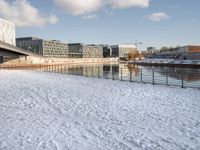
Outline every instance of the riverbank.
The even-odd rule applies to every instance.
[[[129,61],[130,64],[133,64],[145,66],[154,66],[169,67],[173,67],[188,68],[200,68],[200,60],[182,60],[166,59],[143,59],[145,60],[140,60],[133,62],[131,62]]]
[[[0,149],[27,149],[31,150],[40,149],[97,149],[146,149],[199,149],[200,133],[199,126],[200,122],[199,99],[200,95],[199,90],[159,86],[155,86],[148,84],[143,84],[115,81],[110,80],[49,73],[28,71],[0,70],[0,107],[1,111],[0,118]]]

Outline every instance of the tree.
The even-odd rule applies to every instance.
[[[129,52],[128,55],[128,60],[130,61],[134,61],[134,63],[136,58],[137,58],[141,59],[142,55],[140,55],[138,51],[131,51],[133,52]]]

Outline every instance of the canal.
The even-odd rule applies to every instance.
[[[85,64],[73,65],[54,65],[50,64],[44,65],[39,65],[35,66],[35,65],[22,67],[11,66],[3,68],[4,69],[9,69],[30,70],[50,72],[66,74],[77,75],[89,77],[104,78],[108,79],[125,81],[134,82],[138,82],[155,84],[159,84],[171,86],[176,86],[184,88],[185,87],[197,88],[200,89],[200,69],[196,68],[187,68],[175,67],[143,66],[133,64],[123,63],[111,63],[101,64],[97,63],[87,64],[83,63]]]
[[[80,65],[58,67],[55,71],[60,73],[62,68],[62,73],[69,74],[85,76],[92,77],[104,78],[108,79],[119,80],[135,82],[139,82],[157,84],[162,84],[174,86],[185,87],[199,88],[200,90],[200,69],[194,68],[186,68],[170,67],[166,67],[140,66],[132,64],[123,63],[117,64],[113,63],[115,64],[90,64],[84,65],[86,64]]]

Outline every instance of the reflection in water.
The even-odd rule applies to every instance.
[[[151,76],[152,74],[152,70],[156,71],[155,72],[155,76],[163,76],[163,77],[167,75],[169,77],[176,79],[181,79],[183,74],[184,80],[188,81],[200,81],[200,69],[192,68],[185,68],[165,67],[155,67],[147,66],[143,67],[132,64],[97,64],[95,65],[77,65],[69,67],[65,67],[64,70],[65,73],[72,74],[88,76],[92,76],[97,77],[97,76],[102,77],[106,77],[108,78],[113,76],[116,78],[117,76],[120,80],[121,76],[123,77],[127,77],[128,78],[131,74],[133,78],[141,75],[141,69],[144,76],[147,75]]]
[[[200,69],[192,68],[185,68],[169,67],[146,67],[144,68],[150,71],[153,69],[156,70],[154,71],[160,74],[160,75],[165,76],[167,75],[172,78],[178,79],[182,79],[183,76],[184,80],[188,81],[189,82],[196,81],[200,81]]]
[[[138,76],[140,74],[140,70],[139,66],[132,64],[128,64],[127,66],[130,72],[132,72],[132,75]]]
[[[124,80],[139,81],[151,83],[159,83],[163,84],[180,85],[182,81],[182,79],[184,80],[184,84],[190,84],[191,86],[196,85],[194,86],[200,87],[200,69],[190,68],[182,68],[166,67],[138,66],[133,64],[129,64],[123,63],[125,64],[93,64],[68,66],[64,66],[54,67],[54,71],[57,72],[61,72],[67,74],[72,74],[85,76],[89,76],[102,78],[106,78]],[[62,69],[61,71],[59,70]]]

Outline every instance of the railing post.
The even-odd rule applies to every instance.
[[[181,72],[181,87],[184,88],[184,78],[183,69]]]
[[[166,85],[168,86],[169,85],[168,82],[168,72],[166,72]]]
[[[92,78],[93,76],[93,65],[92,67]]]
[[[112,68],[112,80],[114,80],[114,72]]]
[[[105,71],[105,79],[107,79],[107,71]]]
[[[88,76],[87,71],[88,73],[87,68],[87,66],[86,69],[86,78]]]
[[[98,78],[100,78],[100,70],[98,66]]]
[[[121,82],[123,78],[122,75],[123,75],[122,68],[121,69]]]
[[[155,84],[155,80],[154,69],[152,71],[152,84],[154,85]]]
[[[130,69],[130,82],[132,82],[132,71]]]
[[[140,81],[143,82],[143,76],[142,78],[143,71],[142,73],[142,68],[139,70],[141,71],[140,76]]]

